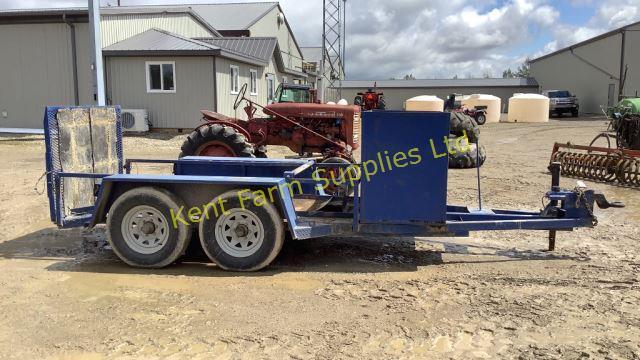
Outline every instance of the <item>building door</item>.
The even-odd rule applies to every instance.
[[[608,95],[608,106],[611,107],[615,105],[616,104],[615,93],[615,84],[609,84]]]
[[[273,103],[275,94],[275,75],[273,74],[267,74],[267,100],[268,104],[269,104]]]

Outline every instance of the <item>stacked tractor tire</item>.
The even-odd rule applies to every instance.
[[[451,112],[450,117],[450,129],[449,142],[450,146],[449,153],[449,168],[459,169],[472,168],[482,166],[485,161],[487,156],[484,146],[478,144],[480,132],[480,128],[477,122],[471,117],[461,112]]]

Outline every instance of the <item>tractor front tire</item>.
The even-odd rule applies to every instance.
[[[450,133],[458,137],[466,135],[471,143],[477,143],[479,139],[480,133],[480,129],[476,121],[471,117],[461,112],[457,112],[453,111],[455,112],[451,112],[450,119]]]
[[[233,157],[255,157],[254,153],[254,149],[251,143],[249,143],[245,136],[232,127],[218,124],[203,126],[193,131],[184,142],[181,148],[180,158],[187,156],[210,156]]]

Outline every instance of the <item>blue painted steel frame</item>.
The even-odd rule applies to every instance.
[[[128,174],[102,174],[66,173],[57,168],[54,149],[57,145],[57,125],[54,114],[62,107],[49,107],[45,119],[45,131],[48,193],[51,220],[61,227],[75,227],[89,224],[94,225],[103,221],[109,201],[115,187],[126,183],[187,185],[194,184],[231,185],[235,187],[276,187],[280,190],[295,180],[304,184],[304,196],[315,198],[327,198],[318,181],[310,176],[315,170],[322,167],[345,167],[350,165],[338,164],[318,164],[309,159],[293,160],[189,157],[177,160],[128,160],[124,166]],[[362,214],[361,181],[356,181],[353,197],[349,198],[354,210],[339,212],[296,213],[293,200],[289,191],[278,191],[278,201],[293,237],[299,239],[335,235],[358,234],[388,234],[408,236],[453,235],[464,236],[471,231],[494,230],[571,230],[577,227],[586,227],[595,225],[595,218],[591,212],[594,202],[592,190],[580,192],[560,190],[547,192],[547,198],[560,204],[556,212],[540,212],[509,210],[493,210],[475,211],[461,206],[446,206],[446,221],[440,222],[415,221],[411,222],[363,221]],[[94,208],[76,209],[85,212],[85,216],[64,214],[60,182],[65,177],[102,179]],[[131,165],[135,163],[173,164],[174,175],[130,175]],[[118,125],[118,151],[121,169],[122,165],[121,129]]]
[[[445,224],[419,224],[361,223],[359,216],[359,183],[357,183],[353,199],[353,211],[341,215],[329,213],[324,218],[331,220],[326,222],[316,218],[310,219],[295,211],[293,200],[289,191],[278,191],[278,200],[293,237],[300,239],[334,235],[363,234],[390,234],[406,236],[452,235],[465,236],[471,231],[496,230],[571,230],[577,227],[593,226],[594,220],[584,204],[576,207],[577,194],[572,191],[564,191],[548,192],[547,197],[563,202],[562,208],[566,216],[565,218],[544,217],[541,212],[506,210],[494,210],[474,211],[464,207],[447,206],[447,220]],[[120,174],[116,175],[90,174],[72,174],[60,173],[59,177],[69,176],[103,178],[97,200],[91,225],[104,221],[104,209],[115,186],[127,183],[150,184],[191,184],[232,185],[237,188],[266,187],[275,186],[282,190],[290,180],[315,180],[296,177],[296,174],[313,169],[317,165],[310,161],[304,161],[297,167],[287,172],[287,176],[277,177],[214,176],[194,175],[142,175]],[[229,160],[207,158],[195,159],[189,161],[208,163],[229,164]],[[260,160],[263,166],[278,166],[278,160]],[[232,163],[256,163],[255,159],[235,159]],[[63,222],[58,224],[65,227],[83,225],[75,222]],[[336,224],[332,221],[343,217],[350,221]],[[158,163],[177,163],[177,160],[159,160]],[[585,202],[592,201],[589,197],[591,193],[587,190]],[[154,160],[144,161],[154,163]]]

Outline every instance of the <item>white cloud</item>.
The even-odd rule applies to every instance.
[[[579,26],[571,26],[562,22],[562,17],[552,0],[393,0],[348,0],[347,5],[347,75],[355,79],[383,79],[411,74],[419,78],[479,76],[488,73],[499,77],[507,67],[516,68],[528,55],[535,57],[592,37],[608,30],[628,24],[640,18],[640,0],[570,0],[570,6],[593,8],[593,18]],[[281,4],[301,46],[322,45],[322,0],[280,0]],[[0,8],[82,6],[87,3],[83,0],[43,1],[33,0],[0,0]],[[232,0],[121,0],[124,5],[147,3],[166,4],[173,3],[236,2]],[[551,32],[552,40],[536,51],[524,51],[538,35]],[[113,4],[117,0],[108,0]]]

